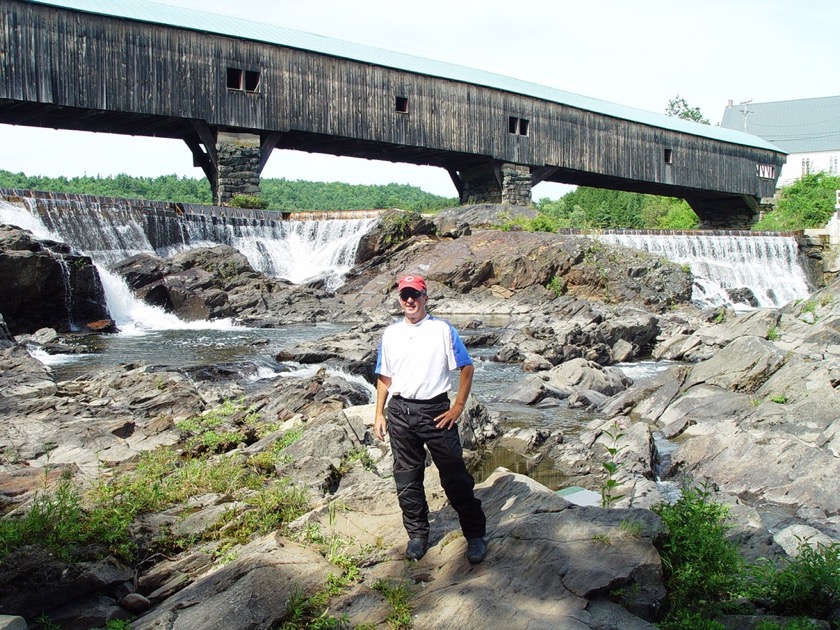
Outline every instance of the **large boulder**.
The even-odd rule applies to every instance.
[[[0,307],[9,332],[13,335],[33,332],[41,328],[50,327],[62,331],[72,330],[93,322],[109,319],[103,288],[97,271],[89,257],[76,254],[65,244],[52,241],[35,239],[30,232],[13,226],[1,225],[0,230],[0,291],[3,297]]]
[[[234,248],[223,244],[212,247],[192,249],[178,254],[167,260],[148,254],[139,254],[114,264],[111,269],[120,274],[143,301],[171,312],[186,321],[232,318],[254,326],[273,326],[288,323],[361,319],[361,315],[349,312],[325,290],[314,286],[301,286],[254,271],[246,257]]]

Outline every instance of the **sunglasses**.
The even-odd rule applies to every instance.
[[[399,297],[401,301],[406,301],[410,298],[416,300],[425,295],[425,293],[414,289],[405,289],[399,292]]]

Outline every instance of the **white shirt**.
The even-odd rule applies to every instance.
[[[379,348],[375,373],[391,378],[389,393],[410,399],[431,399],[451,389],[450,371],[473,363],[455,328],[447,322],[428,315],[414,325],[404,318],[388,326],[383,333]]]

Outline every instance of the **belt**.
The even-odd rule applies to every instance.
[[[443,393],[429,399],[412,399],[403,397],[395,394],[392,398],[406,402],[416,404],[439,404],[444,402],[448,402],[449,398],[448,393]]]

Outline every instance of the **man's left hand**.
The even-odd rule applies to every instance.
[[[436,427],[442,429],[449,429],[453,427],[464,410],[464,406],[459,403],[455,403],[449,410],[435,418]]]

